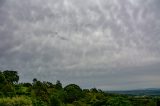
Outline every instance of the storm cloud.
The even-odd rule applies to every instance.
[[[103,89],[131,89],[155,87],[160,87],[160,30],[160,13],[159,15],[160,7],[160,0],[84,0],[86,1],[78,0],[4,0],[0,0],[0,69],[3,70],[9,69],[14,70],[18,70],[22,82],[27,81],[31,82],[34,77],[40,80],[53,81],[60,80],[65,85],[69,83],[74,83],[78,84],[83,88],[88,88],[95,87]]]

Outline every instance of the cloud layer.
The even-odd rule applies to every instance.
[[[76,83],[80,85],[84,88],[91,87],[95,87],[105,89],[130,89],[150,87],[160,87],[160,65],[160,16],[159,12],[160,10],[159,6],[160,4],[159,0],[122,0],[124,1],[116,0],[84,0],[86,1],[78,0],[49,0],[45,1],[41,0],[28,0],[24,1],[20,0],[0,0],[0,69],[9,69],[18,70],[21,77],[21,81],[31,81],[35,77],[41,80],[46,80],[50,81],[61,80],[63,84]]]

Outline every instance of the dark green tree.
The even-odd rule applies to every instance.
[[[58,79],[55,86],[56,89],[62,89],[62,85],[60,81]]]
[[[12,83],[12,84],[16,82],[16,84],[19,80],[18,72],[16,71],[11,71],[7,70],[3,72],[3,76],[4,75],[6,80],[8,81],[6,82]]]
[[[82,90],[78,85],[74,84],[71,84],[67,85],[65,88],[64,86],[64,90],[66,93],[66,102],[71,103],[80,99],[83,95],[82,94]]]
[[[91,88],[90,91],[94,93],[98,93],[98,90],[95,88]]]

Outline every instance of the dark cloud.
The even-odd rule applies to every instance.
[[[84,87],[91,87],[95,86],[104,89],[127,89],[148,87],[159,87],[159,80],[158,75],[160,74],[158,70],[160,69],[159,65],[160,59],[160,44],[159,39],[160,29],[159,0],[125,0],[121,1],[117,0],[109,1],[101,0],[90,1],[92,0],[86,0],[85,3],[80,0],[75,1],[73,0],[68,1],[66,0],[50,0],[46,1],[38,0],[29,0],[25,1],[19,0],[14,1],[8,0],[0,0],[0,69],[11,69],[18,70],[21,76],[21,81],[31,81],[35,77],[42,80],[56,81],[57,79],[62,80],[63,84],[72,83],[77,83]]]
[[[6,0],[0,0],[0,9],[2,5],[3,7],[3,5],[5,1]]]

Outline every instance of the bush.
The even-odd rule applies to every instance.
[[[48,106],[47,103],[46,103],[43,101],[39,99],[34,99],[33,97],[32,101],[32,105],[35,106]]]
[[[15,89],[13,85],[9,83],[7,84],[2,87],[2,91],[4,95],[8,97],[12,97],[15,96],[16,92],[15,94]]]
[[[0,101],[0,106],[32,106],[32,100],[31,102],[30,98],[23,96],[19,97],[15,97],[11,98],[8,97],[6,98],[1,98]]]

